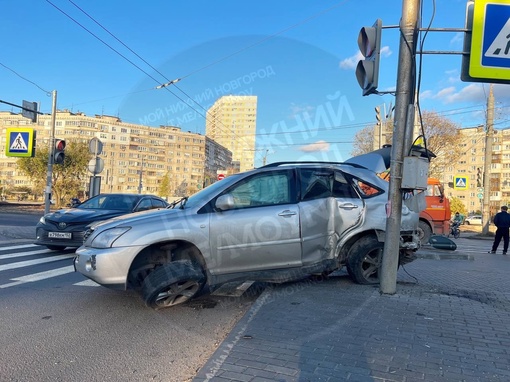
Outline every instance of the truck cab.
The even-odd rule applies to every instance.
[[[420,217],[418,230],[420,239],[422,244],[428,243],[430,237],[434,234],[440,235],[443,234],[447,234],[449,229],[449,222],[451,218],[451,211],[449,199],[445,195],[443,186],[437,178],[428,178],[426,194],[426,208],[420,213]]]

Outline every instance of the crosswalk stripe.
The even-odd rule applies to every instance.
[[[96,287],[101,285],[97,283],[92,280],[88,279],[74,284],[72,285],[81,286],[92,286]]]
[[[15,263],[3,265],[0,265],[0,271],[3,271],[7,270],[16,269],[33,265],[39,264],[56,261],[71,258],[75,256],[74,254],[70,255],[62,255],[42,258],[31,260],[23,261]]]
[[[54,253],[54,251],[47,249],[45,250],[33,251],[27,252],[13,253],[4,255],[0,255],[0,260],[13,258],[20,257],[28,256],[37,254],[50,253]]]
[[[26,244],[24,245],[20,245],[5,247],[0,247],[0,251],[16,249],[26,248],[35,247],[40,247],[39,245],[31,244]]]
[[[68,266],[59,268],[32,274],[15,278],[11,278],[14,282],[6,284],[0,285],[2,289],[18,285],[25,283],[39,281],[58,276],[73,272],[75,268],[72,266]]]

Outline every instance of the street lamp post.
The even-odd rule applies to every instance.
[[[144,158],[142,155],[142,161],[139,173],[139,178],[138,193],[140,194],[142,193],[142,189],[143,171],[144,162]]]

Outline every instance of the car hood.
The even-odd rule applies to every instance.
[[[49,214],[45,215],[45,219],[58,222],[86,223],[89,222],[104,220],[108,219],[129,213],[124,211],[115,210],[95,209],[83,209],[73,208],[71,209],[62,209]]]
[[[154,218],[156,219],[167,218],[171,218],[185,214],[191,210],[182,209],[178,208],[176,209],[156,209],[145,211],[114,217],[106,221],[102,221],[94,225],[94,229],[100,227],[109,228],[119,226],[130,226],[134,224],[140,224],[139,222],[142,220],[146,220]]]

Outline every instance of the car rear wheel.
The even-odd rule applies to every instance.
[[[348,271],[350,276],[356,283],[363,284],[379,284],[379,272],[381,264],[383,249],[384,244],[378,241],[375,236],[365,236],[356,241],[350,249],[348,255]]]
[[[160,266],[146,277],[143,282],[141,292],[146,305],[154,309],[160,309],[174,306],[186,302],[195,296],[202,288],[205,282],[205,277],[201,269],[190,262],[191,261],[176,261]]]
[[[47,248],[51,250],[63,250],[67,247],[63,246],[51,245],[46,245]]]

